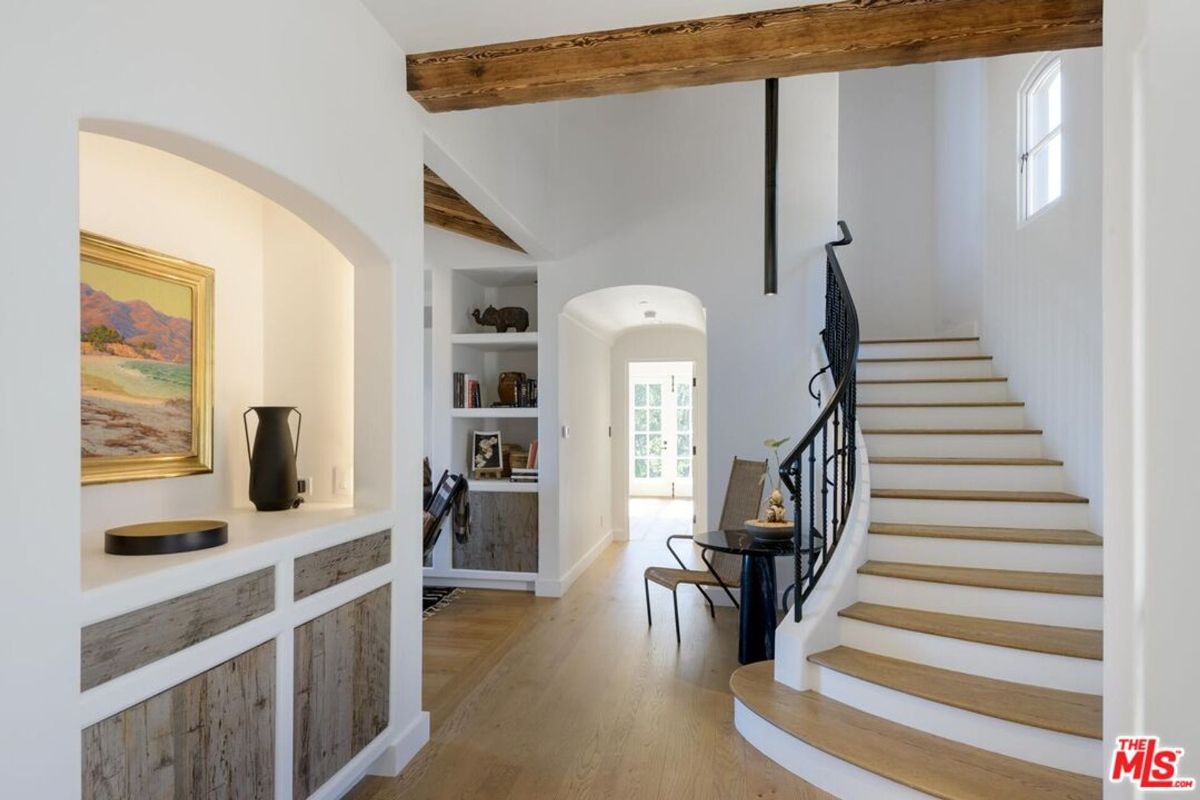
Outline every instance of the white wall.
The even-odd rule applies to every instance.
[[[560,587],[563,592],[578,574],[582,562],[612,537],[613,519],[610,506],[612,449],[609,434],[612,417],[611,396],[607,386],[611,373],[611,343],[566,315],[560,315],[558,323],[559,360],[557,369],[560,393],[558,425],[569,427],[570,437],[563,438],[559,447],[560,481],[558,494],[560,535],[558,574],[567,585]],[[545,574],[545,565],[539,564],[539,572]]]
[[[983,273],[982,330],[984,351],[994,354],[997,373],[1008,376],[1013,396],[1024,401],[1029,422],[1044,430],[1049,453],[1064,460],[1071,490],[1090,498],[1093,528],[1102,534],[1101,389],[1101,143],[1101,54],[1099,49],[1063,52],[1063,197],[1023,224],[1018,218],[1018,95],[1020,86],[1040,57],[1034,54],[991,59],[987,63],[986,255]]]
[[[631,438],[629,428],[629,365],[634,362],[694,362],[693,373],[697,386],[693,396],[693,441],[698,450],[693,465],[693,498],[697,530],[707,530],[708,510],[707,498],[708,408],[707,342],[705,333],[688,327],[663,325],[639,327],[622,333],[613,341],[611,362],[612,454],[611,474],[612,496],[611,516],[616,540],[626,540],[629,534],[628,508],[629,490],[629,447]],[[748,451],[742,455],[757,456],[757,451]]]
[[[559,204],[564,257],[539,271],[539,305],[542,319],[553,319],[573,297],[596,289],[633,283],[678,287],[696,295],[708,310],[709,464],[727,464],[735,455],[754,453],[768,436],[797,435],[810,420],[795,398],[805,396],[807,350],[820,326],[824,243],[836,237],[837,151],[837,75],[784,79],[781,84],[779,295],[770,299],[762,295],[763,84],[737,84],[561,103],[559,191],[572,202]],[[540,452],[543,498],[558,498],[559,440],[543,435]],[[559,388],[552,374],[540,378],[543,428],[557,430]],[[726,475],[712,471],[707,480],[708,517],[717,518]],[[539,346],[544,363],[557,363],[560,345],[554,332],[543,330]],[[559,563],[557,538],[543,535],[539,546],[542,565]],[[559,531],[556,500],[542,504],[541,530]]]
[[[855,299],[864,338],[877,338],[930,335],[936,332],[940,317],[935,286],[935,160],[934,65],[924,64],[895,68],[846,72],[839,79],[838,214],[846,221],[855,238],[853,245],[839,251],[839,259]]]
[[[934,287],[937,317],[933,332],[939,335],[978,335],[981,315],[983,265],[985,261],[986,197],[984,190],[987,136],[987,60],[963,60],[934,64],[934,205]]]
[[[99,4],[76,1],[51,4],[5,4],[0,11],[0,91],[10,112],[0,130],[0,256],[10,283],[0,302],[0,335],[10,343],[37,330],[38,348],[10,348],[0,389],[0,495],[5,511],[6,551],[0,565],[0,606],[37,612],[0,615],[0,638],[6,643],[0,671],[4,723],[0,725],[0,770],[9,796],[69,798],[80,794],[79,676],[80,546],[78,328],[79,128],[118,134],[180,154],[233,177],[300,215],[356,265],[356,499],[394,511],[398,530],[417,530],[420,417],[402,413],[393,375],[420,374],[421,116],[405,94],[403,56],[364,8],[350,0],[266,0],[251,4],[217,0],[200,6],[121,0]],[[415,538],[395,537],[392,726],[397,733],[420,720],[419,550]]]
[[[354,268],[341,253],[302,220],[269,200],[263,205],[263,319],[263,404],[296,406],[304,417],[299,439],[298,475],[313,479],[308,502],[352,502],[353,493],[352,473],[354,461]],[[349,488],[335,486],[335,471]],[[247,490],[239,485],[234,497],[239,500]],[[240,456],[246,448],[243,440],[235,449]],[[234,409],[237,416],[245,409]]]
[[[1198,474],[1192,449],[1200,437],[1200,422],[1193,399],[1200,388],[1200,368],[1195,357],[1195,300],[1200,294],[1200,277],[1195,264],[1195,188],[1200,177],[1200,109],[1193,101],[1198,70],[1195,43],[1200,35],[1200,6],[1190,0],[1158,0],[1153,3],[1109,3],[1105,10],[1104,81],[1104,234],[1103,256],[1104,334],[1104,517],[1109,532],[1105,544],[1105,737],[1110,748],[1115,736],[1131,733],[1161,735],[1164,746],[1186,748],[1182,774],[1197,777],[1200,728],[1193,677],[1200,652],[1192,618],[1200,603],[1200,584],[1195,575],[1200,553],[1192,504]],[[1135,797],[1128,783],[1105,786],[1106,799]]]

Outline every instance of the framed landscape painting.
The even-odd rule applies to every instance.
[[[83,484],[181,476],[212,471],[212,335],[213,273],[212,269],[85,232],[80,241],[81,458]]]

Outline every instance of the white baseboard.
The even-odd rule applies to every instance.
[[[423,711],[411,721],[408,726],[398,733],[386,744],[384,749],[367,770],[367,774],[388,777],[393,777],[399,774],[403,769],[417,754],[430,739],[430,712]]]
[[[608,530],[560,579],[540,579],[536,581],[535,590],[537,596],[550,597],[563,597],[573,584],[614,539],[614,531]]]

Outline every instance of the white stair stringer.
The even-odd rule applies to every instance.
[[[983,355],[978,338],[963,338],[965,339],[906,342],[865,342],[860,345],[860,358],[924,358]]]
[[[894,429],[864,429],[867,445],[872,456],[903,457],[983,458],[1038,458],[1043,456],[1041,432],[1025,432],[1021,429],[1010,429],[1015,432],[993,433],[946,433],[934,431],[916,433],[906,432],[893,432]]]
[[[992,377],[992,360],[973,357],[953,360],[904,360],[870,361],[860,359],[858,367],[858,375],[862,380],[885,379],[911,379]]]
[[[957,490],[1038,491],[1062,491],[1066,483],[1062,465],[1052,464],[936,463],[931,459],[924,463],[872,463],[874,486],[880,489],[923,489],[935,486],[942,489]]]
[[[876,496],[872,498],[872,522],[939,525],[946,526],[997,526],[1017,528],[1044,528],[1085,529],[1089,521],[1087,504],[1074,502],[1031,502],[976,500],[899,499]]]
[[[875,684],[821,665],[809,664],[813,675],[809,686],[821,694],[870,714],[896,721],[931,734],[1027,761],[1082,774],[1100,776],[1103,766],[1103,745],[1101,741],[1039,728],[961,709]]]
[[[857,389],[858,403],[911,402],[970,402],[1003,401],[1009,399],[1007,380],[934,381],[872,382],[859,379]]]
[[[934,428],[943,427],[966,428],[1020,428],[1026,423],[1023,406],[998,404],[1005,401],[997,401],[994,405],[979,404],[971,405],[947,403],[935,404],[879,404],[858,407],[858,421],[865,429],[880,428]]]

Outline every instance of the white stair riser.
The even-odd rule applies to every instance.
[[[866,437],[868,452],[871,457],[887,456],[993,458],[1008,457],[1029,458],[1042,456],[1042,436],[1038,434],[890,434],[868,433]]]
[[[859,599],[864,602],[928,611],[1036,624],[1097,629],[1103,628],[1103,606],[1101,598],[1093,597],[1030,592],[902,579],[860,573],[858,577]]]
[[[752,746],[785,769],[829,794],[844,800],[865,800],[869,798],[886,798],[890,800],[930,800],[931,796],[877,775],[815,748],[780,729],[767,720],[759,716],[739,701],[734,702],[734,724],[736,729]]]
[[[870,534],[868,538],[868,553],[871,560],[994,569],[1023,570],[1037,569],[1045,571],[1079,574],[1103,574],[1103,547],[1044,544],[1035,544]]]
[[[860,358],[920,358],[982,355],[979,342],[975,340],[956,342],[921,342],[899,343],[864,344],[860,348]]]
[[[1088,505],[1084,503],[1048,503],[898,499],[871,497],[871,522],[956,526],[1071,529],[1086,530],[1088,523]]]
[[[1023,406],[995,406],[959,407],[954,406],[865,408],[860,406],[858,410],[858,420],[864,429],[877,428],[1018,428],[1025,424]]]
[[[1064,469],[1060,466],[998,465],[925,465],[872,463],[870,468],[873,487],[883,489],[923,489],[1019,491],[1058,491],[1063,489],[1065,482]]]
[[[862,680],[819,665],[810,664],[813,676],[813,688],[823,695],[863,711],[931,734],[1004,755],[1055,768],[1099,777],[1103,770],[1103,745],[1102,741],[1042,729],[952,707]]]
[[[967,402],[1000,401],[1009,399],[1007,381],[991,381],[953,382],[859,384],[857,390],[858,395],[857,400],[861,403],[902,402]]]
[[[993,377],[992,360],[984,360],[918,361],[875,362],[860,362],[858,366],[858,378],[863,379],[903,379]]]
[[[1101,694],[1103,690],[1102,661],[1034,652],[967,641],[854,620],[840,618],[841,644],[853,648],[936,667],[1010,681],[1085,693]]]

